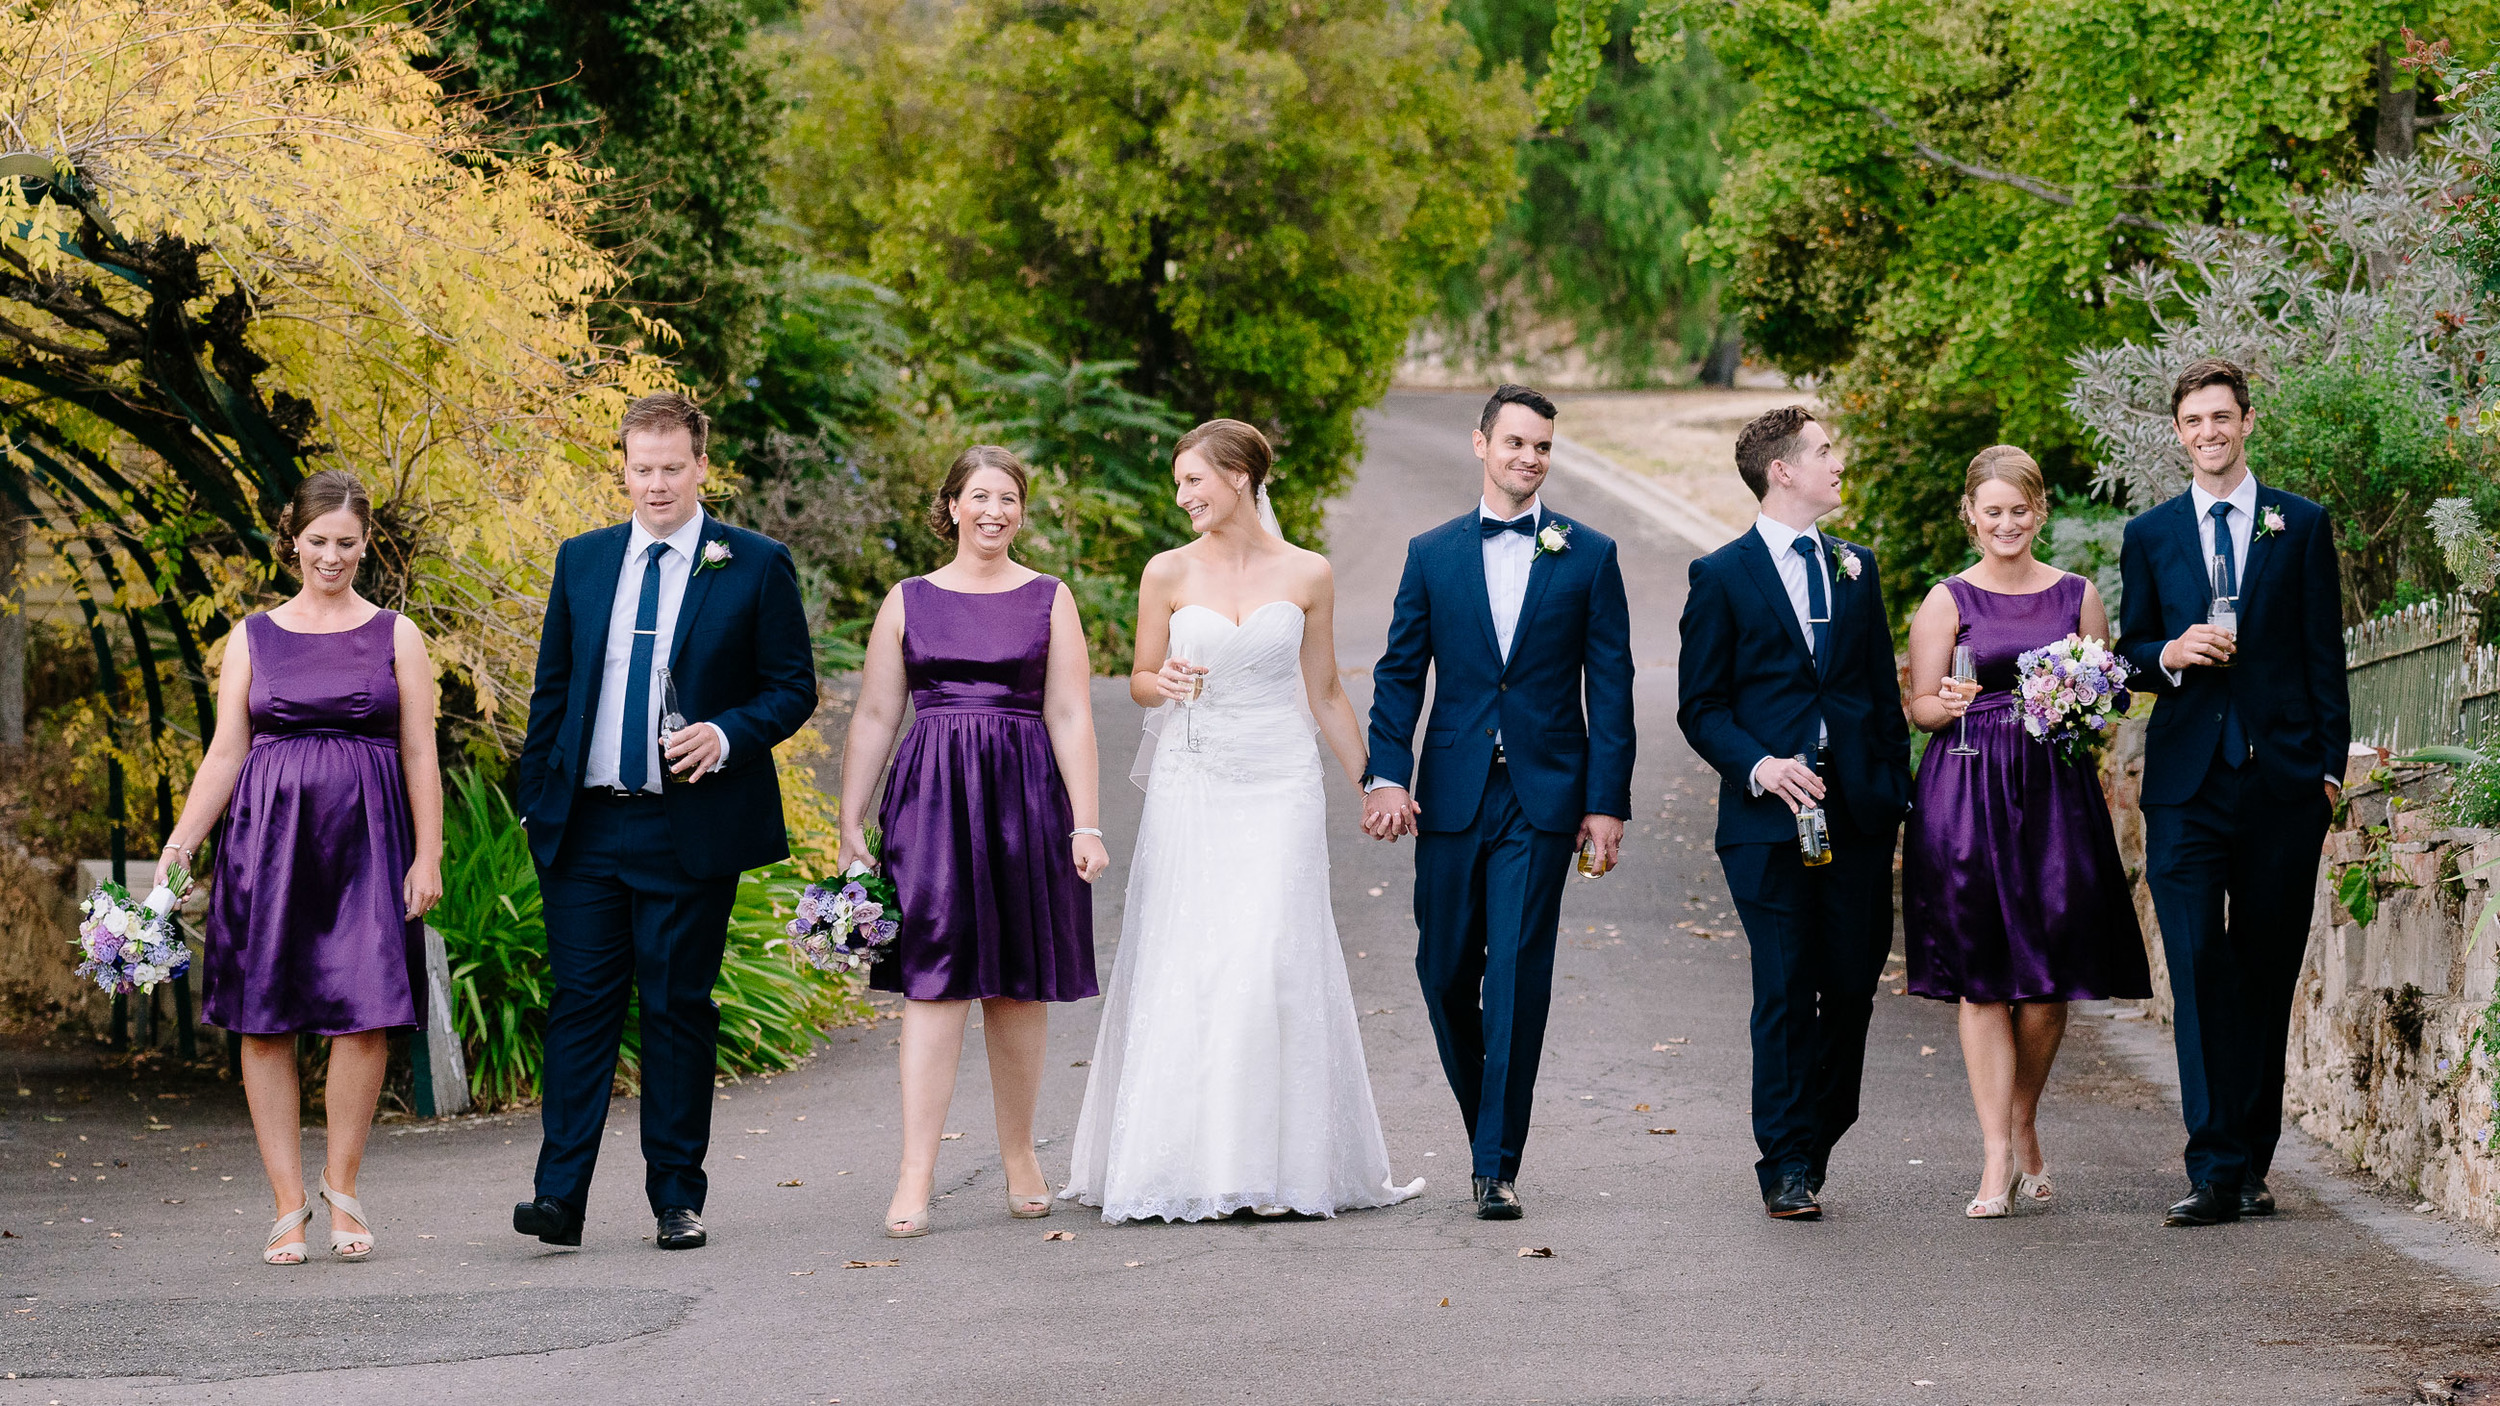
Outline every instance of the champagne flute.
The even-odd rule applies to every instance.
[[[1974,649],[1964,644],[1957,644],[1954,650],[1950,676],[1966,696],[1965,708],[1960,720],[1960,732],[1958,742],[1947,750],[1949,755],[1974,756],[1979,752],[1968,744],[1968,696],[1975,694],[1977,685]]]
[[[1183,703],[1186,731],[1184,749],[1194,753],[1202,750],[1194,732],[1194,714],[1196,702],[1202,697],[1205,689],[1205,672],[1201,670],[1190,675],[1190,693]],[[1189,667],[1187,661],[1183,659],[1184,668]]]
[[[2230,591],[2230,574],[2223,558],[2218,553],[2212,560],[2213,590],[2209,606],[2207,624],[2228,637],[2235,646],[2238,626],[2236,598]],[[2227,655],[2215,666],[2227,668],[2232,665],[2233,659]]]

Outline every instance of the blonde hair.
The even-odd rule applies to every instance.
[[[2000,444],[1985,448],[1971,460],[1966,475],[1965,491],[1959,506],[1959,513],[1969,534],[1977,540],[1974,501],[1977,488],[1988,481],[2005,482],[2016,489],[2039,517],[2045,518],[2049,509],[2044,477],[2039,465],[2028,453],[2016,446]]]

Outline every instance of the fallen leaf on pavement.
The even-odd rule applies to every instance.
[[[1646,1112],[1651,1111],[1651,1105],[1645,1103],[1634,1105],[1631,1111],[1642,1112]]]
[[[1086,1067],[1090,1065],[1090,1060],[1078,1060],[1071,1063],[1070,1067]]]
[[[777,1182],[778,1187],[792,1188],[800,1187],[804,1184],[801,1179],[794,1178]]]
[[[965,1135],[961,1132],[942,1133],[941,1141],[961,1140]]]
[[[1923,1057],[1931,1056],[1938,1052],[1935,1046],[1922,1045],[1920,1049],[1920,1055]]]
[[[1439,1302],[1439,1307],[1446,1308],[1451,1306],[1451,1302],[1449,1298],[1445,1297]]]
[[[1647,1130],[1651,1135],[1672,1135],[1676,1133],[1677,1129],[1670,1127],[1653,1127]]]
[[[1549,1247],[1521,1247],[1517,1253],[1517,1257],[1526,1258],[1554,1258],[1554,1251]]]
[[[1142,1262],[1138,1261],[1125,1262],[1124,1267],[1142,1267]]]
[[[790,1271],[791,1277],[801,1277],[813,1275],[816,1271],[812,1269],[803,1271]]]
[[[1671,1037],[1664,1042],[1669,1045],[1685,1045],[1689,1043],[1689,1037]]]
[[[1076,1237],[1075,1233],[1064,1231],[1051,1231],[1046,1233],[1044,1237],[1045,1241],[1073,1241]]]
[[[883,1260],[851,1260],[846,1262],[844,1269],[865,1269],[891,1267],[898,1267],[902,1262],[898,1259],[885,1259]]]

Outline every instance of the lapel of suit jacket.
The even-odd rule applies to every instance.
[[[1482,530],[1476,524],[1482,520],[1481,507],[1467,514],[1457,526],[1463,529],[1460,533],[1461,577],[1469,603],[1468,608],[1480,625],[1486,648],[1495,660],[1498,672],[1504,665],[1493,617],[1483,558]]]
[[[2256,499],[2256,519],[2252,524],[2249,551],[2239,581],[2239,611],[2243,618],[2243,628],[2247,626],[2246,618],[2257,600],[2255,588],[2262,568],[2275,556],[2272,548],[2276,535],[2263,531],[2266,512],[2279,501],[2279,495],[2261,484]]]
[[[673,672],[679,670],[679,660],[691,631],[692,625],[710,589],[712,578],[728,568],[726,560],[719,566],[706,568],[704,549],[709,543],[726,539],[725,529],[719,520],[706,513],[697,543],[688,580],[676,618],[672,644],[664,662]]]
[[[579,571],[587,595],[577,597],[574,615],[574,664],[578,675],[587,679],[582,726],[577,744],[578,754],[573,760],[577,772],[585,765],[593,729],[589,720],[595,718],[602,690],[606,644],[632,527],[630,522],[594,534],[582,549]]]
[[[1560,569],[1555,559],[1561,554],[1533,548],[1534,552],[1514,632],[1510,655],[1502,661],[1505,674],[1511,662],[1521,653],[1530,623],[1549,584],[1553,571]],[[1549,510],[1540,510],[1537,526],[1539,535],[1550,524],[1576,525]]]
[[[1737,540],[1738,557],[1763,597],[1770,614],[1780,625],[1801,659],[1811,661],[1812,655],[1797,619],[1796,610],[1759,531],[1750,526]]]
[[[2195,578],[2203,583],[2197,595],[2207,600],[2210,606],[2212,591],[2211,562],[2205,551],[2195,502],[2191,493],[2184,490],[2163,506],[2176,506],[2169,530],[2182,558],[2188,563]]]

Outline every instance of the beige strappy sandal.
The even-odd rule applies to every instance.
[[[342,1261],[359,1262],[368,1258],[378,1243],[366,1213],[356,1197],[334,1190],[328,1183],[324,1175],[319,1186],[320,1195],[333,1209],[330,1253]],[[366,1227],[362,1232],[347,1232],[337,1228],[336,1219],[339,1211]],[[360,1249],[348,1248],[361,1245]]]
[[[308,1260],[308,1245],[300,1230],[313,1212],[309,1199],[304,1205],[276,1219],[264,1249],[263,1262],[268,1265],[282,1267],[300,1266]],[[290,1254],[293,1258],[280,1258]]]

